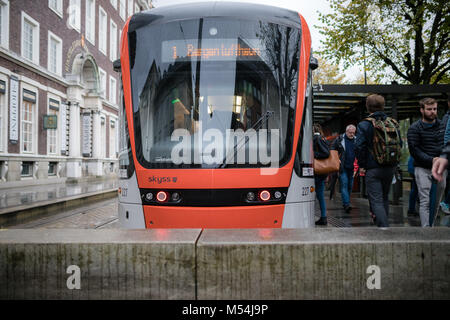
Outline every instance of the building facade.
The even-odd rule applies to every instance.
[[[122,29],[128,17],[137,12],[151,8],[151,1],[137,0],[0,0],[0,188],[43,183],[51,183],[94,176],[108,177],[118,174],[118,109],[120,77],[113,69],[113,61],[119,58],[119,43]]]

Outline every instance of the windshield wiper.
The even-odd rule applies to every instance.
[[[266,113],[261,116],[249,130],[252,129],[259,130],[264,123],[271,117],[273,116],[275,112],[273,111],[268,110]],[[245,144],[244,142],[240,147],[241,142],[246,139],[246,138],[245,134],[243,138],[235,145],[234,146],[234,150],[233,159],[236,154]],[[227,154],[222,161],[223,163],[217,167],[215,168],[224,168],[228,165],[226,162],[227,157],[228,159],[228,154]]]

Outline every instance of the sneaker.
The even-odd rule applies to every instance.
[[[344,211],[347,213],[349,213],[352,209],[351,205],[344,205]]]
[[[448,204],[443,201],[440,203],[440,207],[442,211],[446,214],[450,214],[450,209]]]
[[[320,217],[320,219],[315,222],[315,225],[327,225],[327,218],[325,217]]]

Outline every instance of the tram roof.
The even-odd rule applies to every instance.
[[[129,25],[129,33],[142,26],[150,24],[160,24],[180,20],[195,19],[207,17],[231,17],[236,19],[253,20],[261,20],[297,28],[301,30],[301,22],[299,17],[299,13],[285,8],[251,3],[226,2],[217,1],[189,3],[156,7],[149,10],[138,13],[132,16]]]
[[[313,87],[314,105],[313,109],[314,121],[322,124],[326,124],[335,121],[343,121],[350,117],[360,119],[366,114],[365,101],[366,97],[371,94],[380,94],[386,99],[385,112],[389,115],[400,120],[419,115],[419,100],[425,97],[431,97],[436,99],[440,106],[444,106],[447,111],[446,99],[450,93],[450,85],[401,85],[397,84],[387,85],[353,85],[315,84]]]

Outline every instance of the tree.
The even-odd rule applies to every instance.
[[[338,65],[329,63],[324,59],[320,57],[317,57],[318,61],[318,68],[313,71],[313,82],[314,84],[318,83],[323,84],[342,84],[346,83],[345,78],[345,74],[340,70]]]
[[[351,81],[350,80],[351,84],[365,84],[366,81],[368,85],[380,84],[382,84],[375,80],[371,80],[373,79],[369,77],[364,78],[364,74],[363,73],[359,73],[355,75],[355,79],[354,77]]]
[[[450,2],[443,0],[328,0],[335,12],[331,14],[320,14],[320,20],[324,25],[319,27],[321,32],[326,38],[322,42],[324,49],[320,52],[324,57],[337,64],[342,62],[345,69],[356,64],[366,63],[366,68],[378,82],[390,70],[394,73],[395,79],[388,79],[413,84],[422,84],[449,83],[450,57]]]

